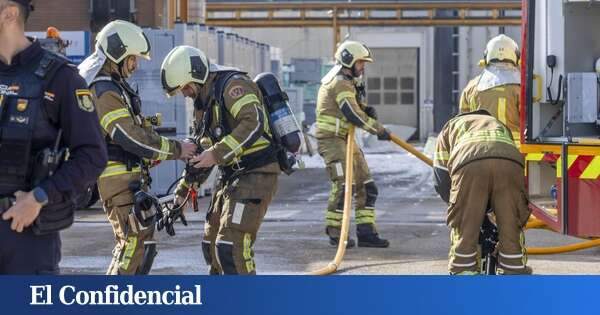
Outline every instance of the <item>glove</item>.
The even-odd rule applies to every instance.
[[[378,119],[377,113],[375,108],[371,106],[366,106],[364,109],[364,111],[367,115],[368,116],[376,120]]]
[[[388,130],[384,128],[377,136],[378,140],[385,141],[390,141],[391,139],[391,134]]]

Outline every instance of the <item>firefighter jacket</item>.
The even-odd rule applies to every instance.
[[[365,105],[362,94],[356,86],[352,78],[346,76],[340,73],[328,82],[323,82],[318,92],[316,113],[317,119],[317,129],[316,134],[317,138],[338,137],[344,138],[347,134],[350,123],[367,131],[372,134],[378,134],[384,131],[384,127],[374,119],[368,116],[364,111]]]

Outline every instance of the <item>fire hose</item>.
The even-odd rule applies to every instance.
[[[348,130],[346,151],[345,184],[344,203],[341,231],[336,254],[333,260],[326,266],[310,273],[310,275],[327,275],[336,272],[342,261],[345,254],[349,230],[350,215],[352,204],[353,160],[352,158],[355,147],[354,132],[355,127],[351,125]]]

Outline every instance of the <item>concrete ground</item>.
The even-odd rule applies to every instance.
[[[391,241],[391,246],[386,249],[354,248],[348,250],[338,273],[345,275],[363,275],[400,274],[405,275],[446,274],[447,256],[449,245],[449,232],[445,224],[445,205],[434,192],[429,169],[416,159],[403,153],[375,153],[367,155],[380,191],[377,220],[380,234]],[[255,248],[257,271],[261,274],[302,274],[324,266],[333,259],[336,249],[329,244],[324,232],[324,213],[329,185],[319,158],[313,158],[306,161],[309,168],[298,171],[291,176],[281,175],[278,194],[269,211],[259,234]],[[63,233],[63,258],[61,264],[62,272],[69,274],[102,274],[109,264],[113,242],[112,231],[102,210],[97,209],[78,211],[75,225]],[[170,237],[163,232],[158,233],[159,251],[152,274],[205,274],[206,270],[201,251],[201,236],[208,197],[200,200],[201,212],[188,214],[189,226],[176,225],[177,236]],[[536,274],[600,274],[600,249],[590,249],[574,253],[546,256],[530,256],[530,264]],[[545,231],[528,231],[526,235],[528,246],[553,246],[576,242],[580,240]],[[350,229],[354,235],[354,225]]]

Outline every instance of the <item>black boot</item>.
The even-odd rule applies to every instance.
[[[378,234],[375,229],[374,225],[370,224],[358,224],[357,227],[358,247],[366,247],[385,248],[389,247],[389,241],[385,239],[380,238]]]
[[[337,237],[333,237],[329,236],[330,240],[329,239],[330,244],[337,247],[339,243],[339,238]],[[351,238],[349,238],[347,239],[346,248],[351,248],[355,246],[355,240]]]
[[[329,237],[329,243],[334,246],[338,246],[340,238],[339,236],[340,234],[340,230],[336,228],[328,227],[326,229],[326,233]],[[346,248],[351,248],[355,246],[356,244],[353,238],[348,237],[346,244]]]

